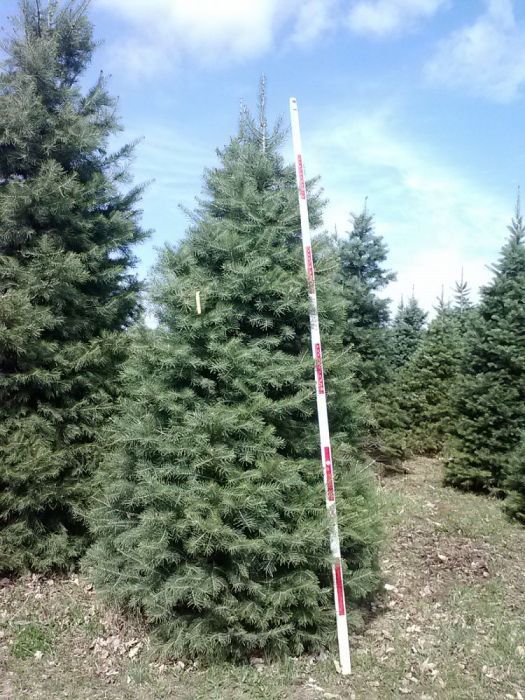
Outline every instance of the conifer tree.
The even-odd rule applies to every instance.
[[[359,359],[357,377],[365,389],[370,390],[386,381],[388,366],[386,334],[389,317],[389,300],[378,296],[378,292],[384,289],[397,276],[384,268],[388,250],[381,236],[375,233],[373,216],[367,211],[366,204],[360,215],[351,214],[352,230],[347,233],[347,237],[339,242],[339,253],[341,264],[341,285],[344,298],[347,304],[347,323],[345,328],[344,343],[355,349]]]
[[[454,299],[454,303],[453,307],[460,316],[466,315],[473,307],[470,297],[471,291],[467,283],[464,279],[463,270],[462,271],[460,280],[455,282]]]
[[[415,352],[423,336],[427,314],[422,310],[413,294],[406,305],[402,299],[399,305],[391,329],[391,359],[393,367],[397,369],[405,365]]]
[[[107,487],[91,518],[97,541],[85,562],[97,585],[110,600],[129,610],[139,610],[156,632],[167,653],[215,658],[298,653],[324,644],[335,634],[328,539],[318,442],[312,362],[309,350],[308,300],[303,264],[294,169],[284,163],[279,152],[281,130],[268,131],[263,109],[257,123],[244,111],[238,135],[219,153],[220,165],[205,173],[205,195],[183,242],[161,254],[153,296],[160,322],[157,332],[142,331],[125,371],[129,392],[112,430],[115,448],[101,473]],[[357,466],[355,445],[363,418],[353,387],[352,358],[342,347],[343,306],[334,293],[333,280],[319,266],[318,287],[339,509],[349,611],[353,609],[376,587],[378,530],[373,485],[367,470]],[[320,223],[321,199],[312,182],[308,183],[312,225]],[[196,307],[196,292],[200,292],[201,314]]]
[[[509,516],[518,520],[521,524],[525,525],[525,434],[522,434],[521,439],[509,460],[508,474],[504,484],[507,495],[504,505],[504,509]]]
[[[509,227],[510,236],[503,248],[498,262],[493,268],[494,278],[482,291],[479,307],[473,315],[466,338],[466,354],[456,392],[457,398],[455,408],[458,417],[454,423],[451,442],[452,458],[447,466],[446,483],[460,488],[493,492],[503,495],[505,480],[510,468],[511,457],[520,439],[521,432],[525,427],[525,284],[525,230],[518,200],[515,217]]]
[[[452,405],[452,393],[457,377],[462,356],[463,347],[458,316],[449,303],[445,302],[442,295],[438,301],[437,314],[430,324],[420,344],[402,371],[399,379],[401,407],[404,413],[407,429],[407,446],[411,451],[420,454],[435,454],[441,451],[452,426],[454,417]]]
[[[67,567],[84,549],[86,541],[85,508],[91,494],[91,476],[99,458],[97,438],[114,402],[116,370],[124,357],[123,331],[136,313],[138,285],[130,270],[133,258],[129,247],[143,237],[137,221],[138,188],[121,195],[130,147],[113,154],[107,150],[108,137],[119,128],[114,116],[115,102],[108,94],[102,77],[84,94],[79,84],[95,47],[84,2],[69,2],[62,8],[55,2],[45,7],[35,0],[22,0],[12,36],[6,43],[0,78],[0,571],[15,572],[31,569],[39,571]]]

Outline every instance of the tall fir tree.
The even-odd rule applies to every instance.
[[[452,457],[446,468],[446,483],[461,488],[503,494],[512,454],[518,444],[525,421],[525,230],[518,200],[515,217],[509,227],[510,236],[501,253],[499,261],[493,268],[494,279],[482,289],[479,307],[472,318],[466,338],[466,354],[456,392],[457,397],[455,409],[458,417],[454,423],[451,442]]]
[[[413,293],[406,304],[402,299],[399,305],[391,327],[390,342],[391,361],[393,366],[396,370],[404,366],[416,351],[423,337],[427,315],[420,307]]]
[[[436,454],[442,451],[447,437],[451,431],[454,415],[452,404],[452,394],[457,379],[462,356],[463,343],[459,317],[449,303],[445,302],[442,295],[436,308],[437,314],[430,324],[419,346],[403,369],[399,378],[399,393],[401,406],[405,418],[407,433],[407,446],[410,451],[419,454]]]
[[[375,232],[373,215],[368,212],[366,206],[359,215],[351,214],[352,230],[338,243],[341,268],[341,284],[343,295],[347,305],[347,319],[344,337],[344,342],[355,350],[359,359],[357,377],[364,389],[371,390],[387,380],[388,362],[386,336],[389,319],[389,300],[378,296],[378,293],[396,278],[395,274],[385,268],[388,250],[383,238]]]
[[[114,116],[115,102],[108,94],[102,77],[84,94],[80,87],[81,76],[90,62],[95,45],[84,2],[51,3],[46,7],[35,0],[22,0],[12,36],[5,44],[6,57],[0,72],[0,566],[1,572],[38,571],[68,567],[86,547],[85,509],[91,493],[91,478],[100,456],[97,435],[109,415],[115,394],[115,374],[125,354],[123,331],[137,312],[138,283],[130,271],[133,260],[130,246],[142,238],[136,207],[140,189],[121,194],[130,147],[113,154],[107,151],[108,138],[119,128]]]
[[[261,653],[271,656],[318,648],[333,636],[334,622],[327,526],[319,454],[312,361],[309,350],[308,300],[303,264],[294,169],[284,163],[279,152],[281,130],[268,131],[263,110],[257,123],[244,111],[239,133],[219,154],[220,166],[205,172],[205,196],[183,243],[162,253],[153,295],[160,321],[159,330],[141,334],[125,373],[130,392],[112,429],[115,447],[101,476],[108,487],[91,517],[97,540],[86,561],[95,582],[110,600],[130,610],[140,610],[156,632],[167,653],[211,658],[238,657]],[[349,611],[355,616],[359,604],[376,587],[378,525],[372,476],[356,463],[356,444],[362,418],[352,375],[353,358],[341,347],[344,310],[330,275],[319,273],[318,288],[339,509]],[[308,184],[312,225],[320,223],[321,200],[312,182]],[[196,291],[200,292],[201,314],[196,310]]]
[[[462,271],[460,280],[455,282],[454,297],[454,302],[453,307],[459,317],[463,317],[467,316],[474,306],[471,300],[471,291],[468,283],[464,280],[463,269]]]
[[[416,351],[424,334],[425,314],[412,294],[408,304],[401,300],[394,319],[385,337],[385,346],[387,359],[386,372],[386,379],[373,393],[372,399],[376,430],[371,432],[367,450],[369,454],[389,468],[397,469],[399,465],[409,454],[407,443],[407,417],[402,405],[404,397],[400,372]]]

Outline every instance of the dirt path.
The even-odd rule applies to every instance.
[[[163,665],[148,658],[148,641],[142,627],[101,609],[90,586],[76,577],[59,580],[30,577],[15,583],[0,581],[0,700],[15,700],[19,698],[128,699],[236,699],[245,698],[311,700],[336,698],[379,699],[411,697],[423,700],[512,699],[525,700],[525,530],[508,522],[502,515],[499,502],[442,488],[440,463],[423,459],[409,463],[409,475],[384,479],[381,486],[387,535],[382,561],[385,582],[383,596],[379,599],[363,634],[353,638],[353,675],[348,679],[336,675],[331,655],[318,659],[300,659],[270,666],[248,667],[219,666],[206,669],[181,664]]]
[[[525,692],[525,531],[504,519],[497,501],[454,491],[441,487],[442,467],[436,460],[421,459],[407,464],[411,472],[406,476],[386,479],[383,484],[390,538],[382,564],[385,580],[385,600],[356,647],[356,674],[362,659],[361,696],[366,697],[366,678],[370,687],[378,687],[377,697],[400,697],[407,695],[422,698],[523,698]]]

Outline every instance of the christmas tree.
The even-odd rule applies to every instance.
[[[462,271],[460,280],[455,283],[454,300],[453,308],[460,321],[460,325],[464,328],[467,320],[471,314],[473,308],[474,308],[470,298],[471,291],[467,283],[464,279]]]
[[[422,310],[413,294],[406,305],[402,299],[399,305],[391,329],[391,363],[396,370],[405,365],[415,352],[423,336],[427,314]]]
[[[55,2],[44,8],[40,2],[22,1],[12,37],[5,44],[5,57],[0,76],[0,571],[42,570],[67,567],[84,549],[86,542],[85,508],[92,491],[91,477],[101,453],[96,439],[114,401],[116,371],[126,352],[123,331],[136,313],[138,285],[130,270],[133,259],[129,247],[143,237],[137,222],[137,188],[121,195],[120,186],[125,179],[129,147],[115,153],[107,152],[108,137],[119,128],[114,116],[115,102],[107,93],[103,77],[85,94],[80,89],[81,78],[92,57],[94,42],[84,3],[69,2],[62,10]]]
[[[458,316],[442,296],[438,301],[436,317],[432,321],[419,346],[404,368],[399,379],[401,405],[405,415],[407,430],[407,445],[410,450],[419,454],[435,454],[440,452],[451,429],[454,417],[451,399],[461,360],[463,346]]]
[[[309,347],[308,298],[303,264],[294,169],[284,163],[279,152],[281,130],[268,131],[262,108],[257,122],[243,112],[239,133],[219,154],[220,165],[205,173],[205,193],[184,241],[162,253],[152,296],[160,321],[158,330],[139,333],[125,373],[129,391],[112,431],[114,448],[101,475],[107,487],[91,518],[97,541],[85,561],[99,589],[115,604],[142,613],[169,654],[215,658],[240,658],[259,653],[271,656],[318,648],[335,636],[327,524],[319,456],[312,363]],[[335,468],[348,603],[355,623],[358,606],[376,587],[378,525],[372,476],[356,462],[356,443],[363,419],[352,375],[353,358],[342,346],[344,307],[334,293],[333,278],[319,267],[318,289]],[[319,225],[322,200],[312,181],[308,184],[312,225]]]
[[[384,289],[397,276],[384,268],[388,250],[381,236],[375,233],[373,217],[366,208],[358,215],[352,214],[352,229],[339,244],[339,253],[341,264],[341,277],[340,281],[344,298],[347,304],[347,320],[344,339],[345,343],[355,349],[359,359],[357,377],[365,389],[372,389],[385,382],[387,378],[388,361],[387,354],[387,327],[389,320],[389,300],[378,296],[378,292]]]
[[[455,409],[458,416],[453,425],[451,444],[452,458],[447,466],[446,483],[460,488],[504,494],[504,482],[509,471],[511,458],[525,426],[525,308],[525,231],[518,200],[515,216],[510,227],[510,236],[501,253],[499,261],[493,268],[494,276],[492,282],[482,289],[480,305],[473,317],[466,338],[466,352],[460,379],[456,390]]]

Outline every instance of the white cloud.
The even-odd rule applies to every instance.
[[[255,57],[271,49],[275,44],[278,33],[285,28],[292,41],[302,44],[312,40],[329,26],[332,20],[331,12],[339,0],[232,0],[95,0],[94,6],[123,18],[131,27],[134,34],[123,43],[111,45],[117,59],[144,73],[151,72],[187,56],[204,65],[215,65]]]
[[[441,157],[423,144],[417,144],[406,138],[390,110],[362,113],[351,111],[339,112],[309,133],[306,128],[303,136],[306,164],[309,174],[319,173],[330,202],[325,218],[325,226],[331,230],[335,224],[340,235],[349,228],[347,223],[349,211],[360,212],[367,195],[369,209],[375,213],[377,229],[385,238],[390,250],[389,264],[398,274],[398,281],[389,287],[387,294],[397,303],[401,296],[410,296],[414,284],[416,296],[429,311],[444,286],[446,297],[464,268],[465,278],[473,289],[485,283],[490,275],[485,266],[494,261],[507,234],[506,227],[512,213],[507,205],[454,167],[442,161]]]
[[[93,0],[93,7],[121,18],[127,25],[120,33],[119,41],[108,42],[115,62],[126,67],[130,75],[147,75],[172,66],[187,57],[201,65],[214,66],[257,57],[277,47],[289,44],[308,45],[331,29],[346,26],[350,31],[376,37],[398,35],[412,30],[423,20],[431,18],[440,8],[448,5],[451,0]]]
[[[357,33],[379,37],[398,35],[412,30],[423,20],[429,19],[440,9],[449,4],[447,0],[359,0],[351,7],[348,17],[348,26]]]
[[[292,40],[299,44],[306,44],[313,41],[321,34],[337,23],[337,8],[338,0],[307,0],[302,3],[295,19],[295,27],[292,34]]]
[[[515,97],[525,82],[525,26],[520,25],[515,17],[513,0],[486,0],[486,9],[473,23],[455,31],[438,45],[436,52],[426,67],[426,76],[432,82],[454,87],[459,87],[504,103]]]

